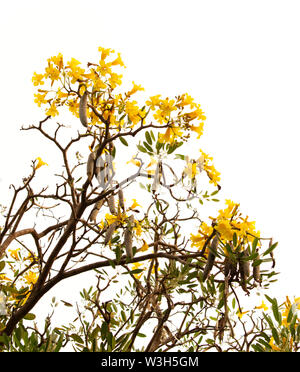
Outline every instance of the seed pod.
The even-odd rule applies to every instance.
[[[105,188],[105,163],[101,155],[97,158],[95,172],[97,180],[98,180],[99,184],[102,188]]]
[[[217,321],[215,328],[214,335],[215,340],[218,335],[219,338],[220,343],[223,340],[226,323],[227,323],[226,316],[224,313],[221,313],[220,317]]]
[[[124,243],[127,257],[132,258],[133,256],[132,246],[133,238],[133,230],[132,232],[134,221],[134,217],[132,214],[128,219],[128,225],[125,231],[124,236]]]
[[[88,126],[87,109],[87,101],[88,95],[86,90],[82,96],[81,96],[79,104],[79,117],[81,122],[83,126],[87,127]]]
[[[123,212],[125,212],[124,196],[123,192],[121,188],[119,188],[118,195],[119,201],[119,205]]]
[[[95,153],[93,152],[91,152],[88,158],[87,165],[87,177],[90,182],[94,174],[95,160]]]
[[[154,180],[152,186],[152,192],[156,192],[159,189],[161,177],[162,175],[162,163],[160,160],[157,165],[154,177]]]
[[[243,282],[245,282],[250,275],[250,266],[249,261],[244,261],[243,258],[249,256],[249,254],[247,250],[243,250],[245,251],[241,252],[239,263],[239,265],[240,275]]]
[[[110,224],[106,232],[104,243],[106,246],[109,243],[112,237],[115,230],[116,230],[118,223],[116,222],[114,222]]]
[[[96,218],[104,202],[103,198],[102,200],[98,201],[95,206],[90,216],[90,220],[95,222],[96,224]]]
[[[260,270],[260,264],[253,267],[253,277],[256,282],[261,283]],[[257,257],[257,260],[261,259],[260,258],[259,254]]]
[[[227,256],[224,261],[224,276],[227,277],[231,271],[231,261]]]
[[[110,195],[107,200],[108,206],[111,214],[113,215],[117,215],[117,212],[115,206],[115,202],[114,195]]]
[[[219,237],[218,239],[218,232],[213,239],[210,247],[207,259],[206,266],[204,267],[203,276],[203,282],[205,281],[210,273],[210,272],[213,267],[214,262],[216,257],[215,254],[216,250],[217,251]]]

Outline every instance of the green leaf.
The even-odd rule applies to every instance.
[[[279,324],[280,326],[282,321],[281,313],[279,311],[277,301],[278,300],[274,299],[272,305],[272,309],[274,317]]]
[[[0,264],[0,272],[4,269],[5,265],[5,261],[1,261]]]
[[[143,144],[148,151],[152,153],[153,153],[153,149],[152,148],[147,142],[143,141]]]
[[[152,144],[152,139],[150,133],[147,131],[146,130],[145,135],[146,140],[151,146]]]
[[[62,333],[61,336],[60,336],[58,341],[54,350],[54,352],[59,352],[59,350],[60,350],[62,346],[63,340],[64,335]]]
[[[272,335],[276,344],[279,346],[280,344],[280,340],[279,335],[276,329],[277,328],[272,328]]]
[[[256,250],[257,245],[259,240],[256,236],[252,243],[252,252],[253,254]]]
[[[276,243],[275,243],[270,247],[263,253],[263,256],[265,256],[270,253],[277,247],[278,243],[277,241]]]
[[[294,306],[295,304],[291,306],[288,313],[287,319],[287,323],[290,323],[292,319],[295,312],[295,306]]]
[[[122,144],[126,146],[128,146],[128,142],[123,138],[125,137],[120,136],[119,139]]]
[[[139,145],[137,145],[138,150],[144,153],[147,153],[147,151],[143,146]]]
[[[34,320],[36,318],[35,314],[31,313],[29,313],[25,315],[24,318],[24,319],[29,320]]]
[[[234,232],[233,237],[233,244],[236,248],[237,242],[237,236],[236,232]]]

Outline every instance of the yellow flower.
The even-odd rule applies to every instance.
[[[159,142],[164,143],[172,143],[175,141],[176,137],[180,137],[182,134],[182,132],[179,127],[168,127],[165,133],[166,134],[159,134],[159,139],[158,137]]]
[[[153,96],[149,98],[151,99],[146,101],[146,105],[150,107],[151,110],[155,110],[155,107],[159,105],[161,101],[160,99],[161,95],[155,95],[157,96]]]
[[[33,81],[34,86],[42,85],[44,84],[44,80],[43,82],[44,75],[42,74],[37,74],[35,71],[34,74],[32,78],[32,83]]]
[[[59,113],[54,102],[53,101],[49,109],[47,111],[46,109],[46,114],[47,116],[51,116],[53,117],[59,115]]]
[[[44,165],[49,165],[43,161],[40,157],[38,157],[35,159],[39,161],[38,162],[36,166],[35,165],[35,169],[37,169]]]
[[[49,59],[48,62],[52,61],[60,70],[63,66],[63,56],[60,52],[57,56],[54,56]]]
[[[102,60],[106,59],[109,54],[114,53],[114,50],[113,50],[109,48],[106,49],[102,47],[98,47],[98,51],[101,52],[101,60]]]
[[[133,263],[131,268],[132,272],[134,270],[140,269],[142,265],[140,262],[136,262],[134,263]],[[133,274],[135,278],[140,279],[141,275],[142,277],[143,272],[139,272],[141,273],[137,273]],[[144,271],[144,268],[143,269]]]
[[[194,132],[198,134],[197,139],[198,139],[202,136],[203,132],[204,123],[200,123],[199,126],[191,126],[190,129]]]
[[[47,102],[47,100],[45,98],[47,94],[47,93],[42,94],[38,93],[36,94],[34,94],[35,100],[34,98],[34,102],[39,106],[37,107],[41,107],[42,104],[46,104]]]
[[[140,222],[137,220],[135,220],[135,225],[134,229],[137,236],[140,236],[142,233],[142,228]]]
[[[107,213],[105,216],[106,222],[107,220],[108,225],[110,225],[115,222],[117,222],[124,223],[127,217],[125,214],[119,213],[118,215],[114,215]]]
[[[195,106],[194,99],[186,93],[187,94],[183,94],[180,98],[180,102],[178,104],[179,107],[184,107],[182,106],[190,105],[191,108],[194,108]]]
[[[145,240],[143,238],[143,244],[141,248],[140,247],[140,251],[142,251],[143,252],[148,250],[149,248],[149,247]]]
[[[133,158],[131,160],[127,161],[126,165],[127,164],[131,163],[138,167],[142,166],[141,165],[141,162],[140,161]]]
[[[237,314],[240,320],[243,316],[243,315],[249,312],[249,310],[247,311],[242,312],[239,310],[238,309]]]
[[[131,101],[133,102],[126,102],[125,109],[126,114],[127,114],[129,119],[133,124],[137,124],[141,119],[140,115],[139,117],[140,111],[136,101]]]
[[[281,349],[275,345],[274,340],[274,339],[272,336],[269,342],[269,344],[274,351],[281,351]]]
[[[209,156],[200,149],[201,154],[203,158],[203,168],[206,172],[210,180],[210,183],[212,183],[216,186],[217,186],[219,181],[220,181],[220,173],[216,170],[214,166],[211,162],[212,162],[213,158]]]
[[[263,309],[265,311],[269,310],[268,309],[268,308],[265,303],[266,302],[262,301],[262,304],[259,306],[254,307],[257,309]]]
[[[34,285],[36,282],[38,278],[38,274],[32,271],[28,271],[24,276],[24,278],[28,284],[30,284]]]
[[[123,67],[125,67],[125,66],[122,60],[120,53],[118,53],[118,57],[113,61],[110,63],[113,65],[119,65]]]
[[[186,167],[185,167],[183,171],[190,179],[194,179],[197,173],[199,173],[198,169],[197,168],[197,163],[195,162],[188,162]]]
[[[19,260],[19,256],[18,252],[20,251],[20,248],[19,248],[12,250],[13,249],[9,249],[10,254],[13,259],[18,260]]]
[[[74,58],[72,58],[71,61],[68,62],[67,66],[70,70],[69,72],[68,70],[68,75],[72,78],[71,82],[74,83],[84,74],[85,70],[79,67],[80,63],[79,61]]]
[[[48,67],[45,68],[45,76],[51,80],[53,84],[54,81],[59,79],[60,71],[55,67],[54,67],[52,63],[48,62]]]
[[[126,94],[129,96],[137,92],[138,91],[144,91],[144,88],[140,85],[136,85],[134,81],[132,82],[133,84],[133,88]]]
[[[9,279],[5,274],[0,274],[0,281],[3,281],[1,280],[6,281],[11,281],[10,277]]]
[[[232,240],[234,231],[233,231],[229,221],[227,220],[221,220],[223,221],[219,222],[215,228],[221,235],[221,238],[223,238],[226,240]]]
[[[135,209],[137,207],[141,207],[141,205],[135,200],[137,199],[133,199],[132,198],[133,202],[130,208],[131,209]]]
[[[116,86],[123,84],[122,83],[122,79],[123,75],[120,75],[115,73],[111,73],[110,75],[109,82],[113,90]],[[104,83],[102,83],[102,88],[105,89],[105,87],[106,87]]]

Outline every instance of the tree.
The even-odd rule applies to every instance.
[[[276,276],[273,252],[277,245],[269,238],[262,237],[252,221],[240,211],[240,205],[229,200],[213,217],[204,215],[209,202],[218,203],[220,175],[213,165],[213,158],[197,147],[204,128],[205,115],[198,103],[185,92],[171,99],[153,96],[141,103],[135,98],[144,88],[133,82],[131,89],[122,91],[120,69],[125,67],[120,55],[100,47],[99,63],[88,62],[85,70],[75,58],[65,63],[62,54],[49,58],[44,73],[34,73],[32,80],[36,88],[35,101],[46,115],[39,123],[23,127],[23,131],[36,131],[54,147],[62,162],[49,185],[42,185],[39,176],[40,168],[48,166],[40,157],[31,163],[31,171],[18,186],[12,186],[13,194],[10,203],[2,210],[3,220],[0,236],[1,274],[0,278],[1,346],[3,351],[58,351],[69,343],[77,351],[226,351],[273,351],[298,348],[299,332],[296,310],[298,301],[278,305],[277,300],[268,296],[275,320],[258,308],[248,313],[250,321],[244,321],[242,300],[260,285],[267,289]],[[53,310],[45,320],[43,329],[35,323],[36,315],[32,313],[36,304],[59,283],[88,272],[95,281],[79,290],[85,306],[63,302],[67,308],[75,309],[77,317],[73,324],[60,327],[51,324],[56,301],[54,296],[51,306]],[[70,120],[69,113],[76,117],[70,127],[55,121],[56,116]],[[197,148],[198,156],[193,156],[191,145]],[[279,312],[283,305],[284,317]]]

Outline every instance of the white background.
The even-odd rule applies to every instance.
[[[300,246],[299,241],[299,178],[300,70],[300,12],[299,1],[285,0],[184,0],[119,1],[37,0],[1,2],[0,35],[1,39],[0,80],[1,107],[0,186],[1,194],[0,203],[6,204],[9,196],[6,186],[19,180],[29,172],[30,162],[38,156],[49,161],[38,138],[19,130],[21,126],[31,124],[44,117],[33,101],[34,89],[31,80],[33,72],[42,73],[48,58],[61,52],[67,61],[73,57],[83,62],[99,60],[98,45],[120,52],[127,68],[124,72],[124,78],[142,85],[148,95],[160,94],[170,97],[187,92],[200,103],[207,116],[204,134],[199,143],[201,148],[213,156],[215,166],[221,173],[222,197],[240,203],[242,212],[255,220],[262,235],[280,242],[276,253],[277,269],[281,272],[278,284],[271,287],[271,296],[300,296],[299,279]],[[48,170],[44,166],[40,174]]]

